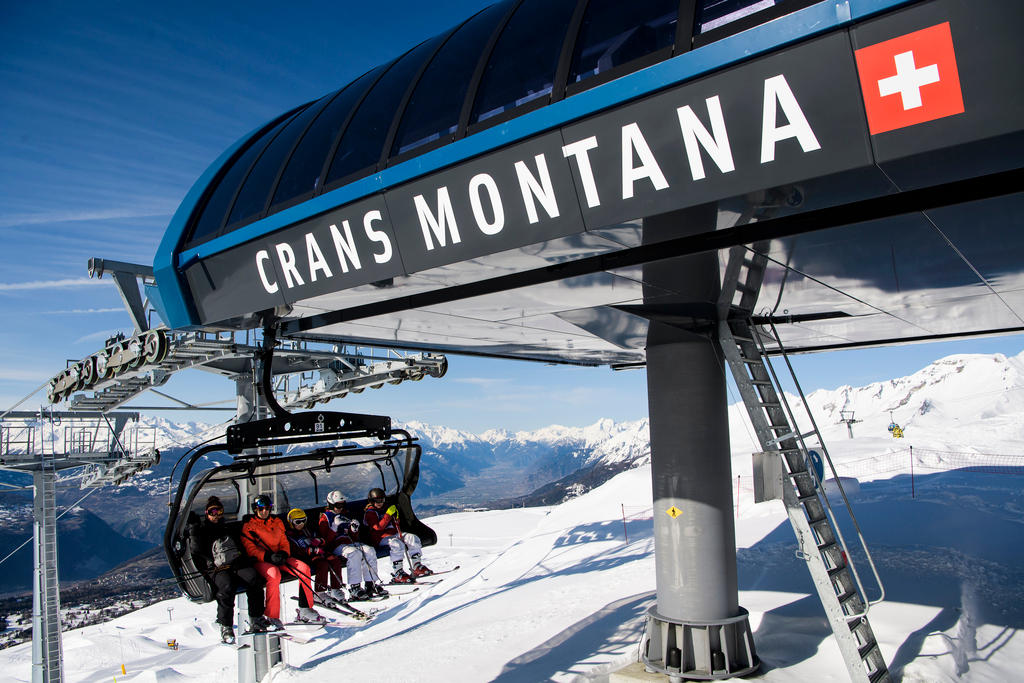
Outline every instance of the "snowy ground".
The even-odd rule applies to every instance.
[[[608,672],[636,660],[646,609],[654,603],[653,531],[650,510],[649,467],[625,472],[596,490],[556,507],[453,514],[431,519],[440,542],[427,550],[426,559],[437,569],[462,565],[438,584],[378,604],[387,608],[368,625],[337,622],[306,644],[285,643],[288,668],[275,675],[274,681],[358,680],[363,681],[565,681],[603,679]],[[912,497],[909,476],[899,471],[862,475],[851,487],[856,510],[886,583],[887,600],[871,610],[871,622],[892,671],[905,681],[1021,681],[1019,665],[1024,659],[1024,504],[1021,475],[918,469]],[[734,455],[734,471],[740,475],[737,532],[740,604],[748,609],[762,668],[755,681],[847,681],[847,675],[802,562],[795,557],[793,535],[779,503],[751,504],[748,456]],[[64,634],[65,681],[233,681],[236,675],[236,649],[217,644],[213,605],[195,605],[180,599],[157,604],[107,623]],[[1,679],[31,681],[31,647],[23,645],[0,652]],[[867,438],[837,443],[838,459],[853,462],[906,444]],[[169,637],[178,640],[178,651],[166,648]],[[623,506],[632,519],[623,524]]]

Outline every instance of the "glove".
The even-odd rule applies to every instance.
[[[311,558],[318,558],[324,556],[324,551],[322,548],[314,546],[309,549],[309,554]]]
[[[269,562],[275,565],[279,565],[284,564],[288,556],[282,552],[277,551],[270,553],[268,560]]]
[[[318,537],[310,539],[310,546],[314,548],[318,548],[324,544],[324,540]]]
[[[350,533],[354,535],[358,534],[360,526],[359,520],[353,520],[350,522],[349,529]]]
[[[394,517],[396,516],[398,511],[396,506],[392,505],[386,510],[386,514],[390,516]]]

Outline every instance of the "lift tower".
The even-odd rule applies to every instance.
[[[139,413],[125,412],[110,413],[41,411],[37,412],[11,411],[4,415],[0,428],[0,469],[31,473],[33,478],[34,553],[33,594],[33,652],[32,683],[60,683],[63,679],[59,587],[57,564],[56,490],[59,472],[78,468],[81,488],[90,488],[117,484],[158,461],[159,453],[153,446],[152,431],[144,432],[137,427]],[[126,429],[130,423],[136,423],[132,429]]]

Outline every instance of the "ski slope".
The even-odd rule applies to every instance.
[[[370,624],[334,623],[309,643],[285,642],[287,668],[276,673],[274,681],[312,682],[344,678],[362,681],[558,681],[607,680],[607,673],[635,661],[646,610],[655,600],[651,515],[634,512],[651,506],[648,465],[621,474],[595,490],[555,507],[460,513],[432,518],[440,542],[425,553],[429,564],[438,569],[462,565],[435,585],[374,605],[385,609]],[[871,610],[872,624],[890,668],[905,681],[1020,681],[1019,662],[1024,661],[1024,532],[1021,476],[931,471],[916,476],[913,499],[907,475],[897,472],[853,485],[855,506],[887,585],[888,599]],[[740,603],[749,610],[764,681],[847,681],[847,675],[802,562],[795,558],[792,532],[778,502],[753,505],[742,478],[737,527]],[[65,681],[102,681],[235,681],[236,650],[218,643],[213,604],[196,605],[177,598],[108,622],[64,634]],[[4,680],[31,681],[31,647],[26,644],[0,652]],[[844,458],[857,459],[866,455],[848,446]],[[178,640],[178,651],[166,648],[169,637]],[[623,505],[634,517],[623,526]],[[733,456],[737,470],[749,456]],[[866,439],[867,450],[878,452],[873,440]]]

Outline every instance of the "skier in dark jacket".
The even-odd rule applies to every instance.
[[[217,603],[217,622],[220,626],[222,642],[234,643],[233,619],[234,601],[237,587],[245,587],[250,625],[253,631],[266,631],[268,624],[263,615],[264,604],[263,591],[265,580],[252,565],[252,560],[242,549],[241,543],[229,530],[223,519],[224,508],[218,496],[211,496],[206,502],[204,519],[189,527],[189,549],[196,567],[212,585]]]
[[[415,583],[415,579],[433,573],[421,561],[421,541],[417,535],[407,532],[400,532],[398,525],[398,510],[394,504],[385,509],[385,492],[379,488],[372,488],[368,494],[368,502],[364,511],[363,525],[375,547],[388,550],[393,566],[392,583]],[[403,570],[403,557],[408,554],[411,574]]]
[[[292,508],[287,515],[286,534],[292,549],[292,555],[305,562],[312,568],[316,582],[314,594],[326,592],[334,600],[344,600],[345,596],[340,590],[340,577],[343,563],[341,558],[325,551],[326,541],[316,533],[316,527],[307,524],[307,514],[300,508]]]

